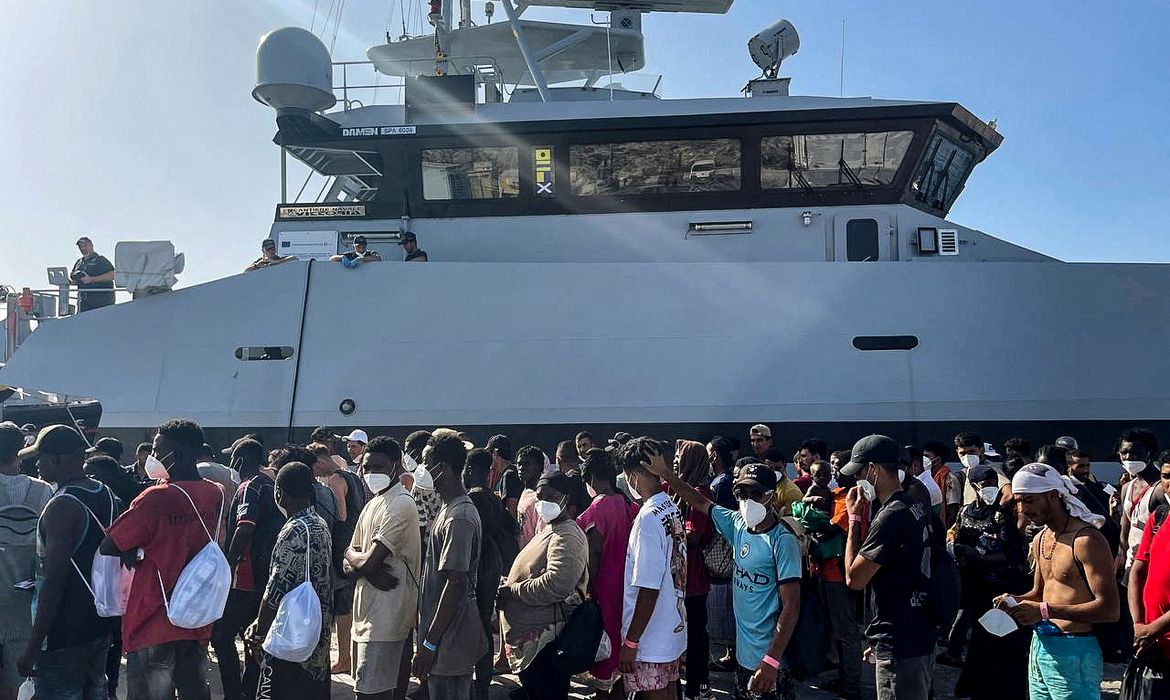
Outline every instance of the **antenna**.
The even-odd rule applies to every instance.
[[[846,22],[843,18],[841,25],[841,43],[839,69],[839,97],[844,97],[845,63]]]

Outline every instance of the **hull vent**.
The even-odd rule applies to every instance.
[[[939,247],[938,254],[941,256],[957,256],[959,253],[959,243],[957,230],[938,230],[938,239]]]

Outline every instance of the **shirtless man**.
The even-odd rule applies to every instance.
[[[1034,463],[1021,468],[1013,477],[1012,486],[1015,501],[1028,522],[1045,527],[1032,544],[1036,566],[1033,589],[1026,594],[1013,597],[1006,594],[995,599],[995,606],[1005,610],[1021,625],[1034,625],[1029,672],[1029,691],[1031,700],[1059,700],[1100,696],[1102,669],[1101,651],[1092,630],[1092,624],[1115,621],[1119,618],[1119,596],[1110,552],[1107,542],[1097,529],[1103,521],[1074,496],[1058,472],[1050,466]],[[1077,668],[1076,677],[1065,677],[1061,672]]]

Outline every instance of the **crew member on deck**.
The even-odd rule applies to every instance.
[[[262,256],[253,262],[245,268],[245,272],[253,271],[272,266],[297,260],[296,256],[281,256],[277,254],[275,241],[272,239],[265,239],[262,244]]]
[[[355,267],[360,263],[376,261],[382,261],[381,256],[376,252],[368,249],[366,236],[358,235],[353,239],[353,250],[344,254],[335,255],[330,258],[331,261],[340,262],[347,267]]]
[[[78,288],[78,313],[114,304],[114,267],[107,258],[96,253],[91,240],[83,236],[77,240],[76,244],[82,256],[73,266],[70,278]]]
[[[428,262],[428,256],[426,251],[419,249],[416,234],[410,231],[406,231],[401,234],[401,239],[398,244],[404,249],[405,254],[404,261],[409,262]]]

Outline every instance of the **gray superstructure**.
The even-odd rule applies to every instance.
[[[343,252],[360,232],[386,260],[351,269],[323,260],[297,262],[153,296],[42,325],[0,372],[0,382],[100,398],[103,426],[136,439],[164,420],[182,414],[225,436],[255,429],[301,437],[318,424],[397,433],[414,426],[457,425],[477,436],[501,429],[522,440],[569,436],[567,426],[608,430],[619,426],[744,434],[747,423],[770,422],[782,438],[818,434],[841,441],[876,428],[908,440],[942,436],[959,427],[979,429],[998,440],[1020,432],[1040,442],[1071,431],[1100,451],[1121,426],[1170,422],[1170,375],[1163,360],[1170,282],[1166,265],[1067,264],[945,218],[972,169],[1001,144],[996,130],[953,103],[785,96],[788,85],[765,79],[776,96],[666,101],[646,93],[599,100],[588,86],[569,88],[576,98],[543,102],[518,89],[511,102],[460,104],[457,98],[407,100],[406,105],[342,106],[332,112],[279,108],[277,144],[325,178],[323,202],[282,202],[270,236],[290,248],[311,239]],[[404,265],[397,243],[406,229],[416,233],[431,262]],[[493,80],[476,75],[476,91]]]

